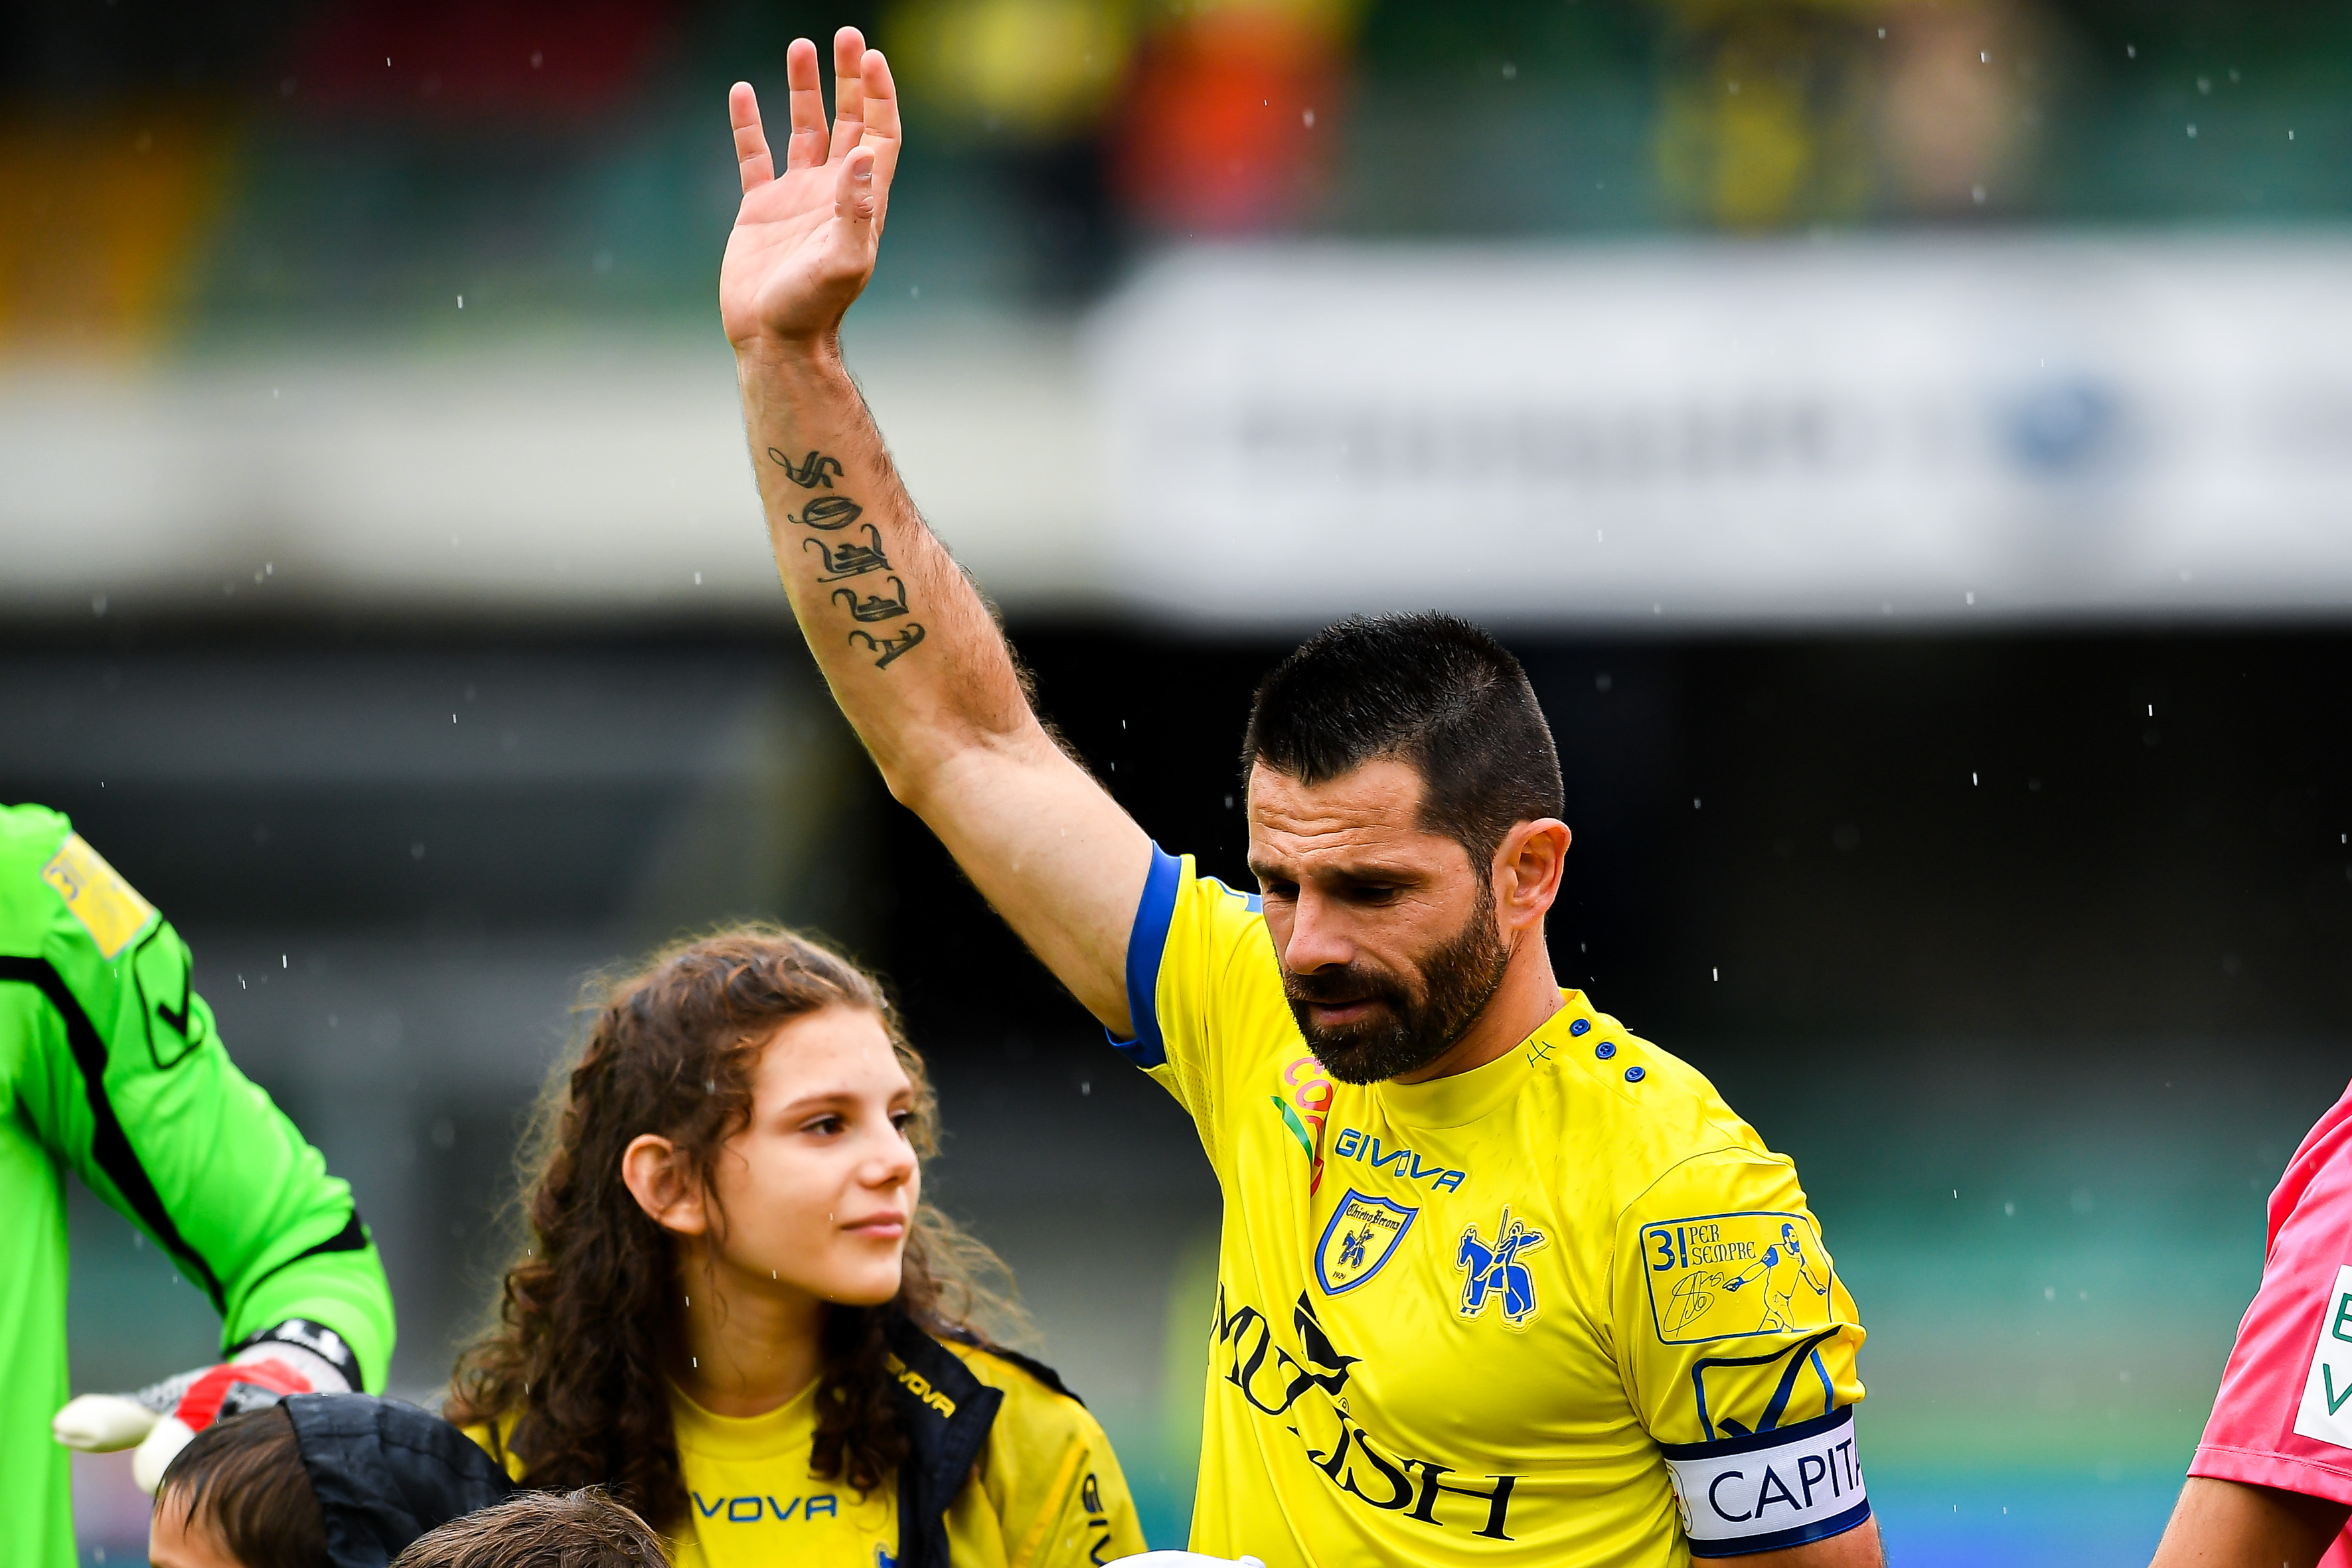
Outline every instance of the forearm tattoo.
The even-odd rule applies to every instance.
[[[845,475],[838,458],[813,450],[797,461],[772,446],[766,454],[793,483],[803,489],[827,492],[813,496],[797,514],[786,512],[786,522],[815,531],[800,539],[803,553],[814,546],[823,565],[817,583],[834,584],[885,573],[888,594],[845,587],[835,589],[829,599],[843,605],[856,626],[846,633],[847,642],[876,655],[875,668],[886,668],[925,639],[925,627],[905,617],[910,614],[909,595],[903,579],[893,573],[878,528],[871,521],[862,524],[863,544],[853,537],[820,538],[817,534],[839,535],[857,521],[865,510],[854,500],[835,490],[835,479]],[[880,632],[865,630],[866,626],[896,621],[901,623]]]

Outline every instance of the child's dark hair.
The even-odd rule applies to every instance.
[[[522,1484],[543,1491],[600,1486],[664,1530],[686,1523],[690,1507],[673,1432],[664,1353],[680,1336],[674,1244],[618,1179],[625,1149],[637,1135],[655,1132],[675,1142],[708,1194],[726,1141],[750,1122],[754,1075],[765,1044],[783,1024],[839,1006],[878,1017],[915,1091],[911,1140],[920,1155],[934,1152],[935,1100],[920,1059],[906,1042],[878,982],[846,958],[793,931],[745,925],[672,947],[602,992],[576,1064],[554,1080],[541,1110],[523,1206],[530,1234],[506,1275],[494,1326],[461,1356],[444,1415],[459,1426],[514,1424],[503,1447],[523,1461]],[[917,1208],[896,1299],[881,1307],[831,1306],[823,1328],[811,1473],[866,1491],[897,1474],[909,1449],[897,1413],[885,1324],[901,1315],[932,1336],[985,1344],[971,1321],[1012,1317],[987,1284],[1003,1272],[992,1255],[927,1205]]]
[[[229,1557],[249,1568],[323,1568],[328,1561],[324,1517],[301,1457],[291,1418],[282,1405],[273,1405],[210,1425],[184,1446],[163,1472],[157,1492],[156,1510],[179,1509],[184,1527],[211,1535]]]
[[[565,1493],[531,1493],[448,1522],[415,1541],[394,1559],[391,1568],[667,1568],[660,1541],[636,1514],[594,1489],[585,1489]]]

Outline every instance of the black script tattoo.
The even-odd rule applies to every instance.
[[[798,467],[780,449],[770,447],[766,454],[785,471],[786,476],[801,488],[809,489],[821,485],[828,489],[832,488],[832,478],[843,474],[843,468],[838,459],[811,450]]]
[[[903,582],[894,574],[888,580],[896,593],[895,598],[870,595],[861,603],[856,591],[848,588],[836,589],[830,597],[845,603],[854,620],[863,623],[877,622],[906,615],[909,608]]]
[[[803,538],[803,548],[813,545],[821,551],[825,574],[818,578],[819,583],[832,583],[890,568],[877,528],[870,523],[864,526],[871,543],[863,546],[845,542],[837,546],[812,538]]]
[[[879,638],[862,629],[852,630],[847,637],[852,643],[863,640],[869,649],[879,653],[880,657],[876,660],[876,668],[886,668],[922,641],[925,636],[925,628],[919,623],[909,622],[892,636]]]
[[[821,531],[831,531],[845,528],[862,514],[862,507],[845,496],[830,495],[813,499],[797,518],[787,515],[789,521]]]

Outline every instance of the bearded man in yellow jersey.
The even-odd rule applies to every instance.
[[[1160,850],[1038,722],[1010,651],[981,598],[918,513],[839,355],[838,323],[872,271],[901,140],[888,66],[844,31],[845,93],[830,138],[818,92],[795,81],[781,172],[747,86],[730,100],[745,193],[719,280],[759,483],[782,579],[810,648],[898,799],[919,813],[1032,949],[1194,1119],[1226,1198],[1192,1546],[1286,1568],[1309,1563],[1670,1565],[1725,1555],[1790,1568],[1877,1568],[1882,1560],[1852,1426],[1862,1330],[1795,1174],[1693,1069],[1557,983],[1543,937],[1570,841],[1553,741],[1517,660],[1475,626],[1436,615],[1344,622],[1312,639],[1267,677],[1250,716],[1244,760],[1254,894],[1225,888]]]

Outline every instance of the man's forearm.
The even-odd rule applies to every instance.
[[[984,896],[1087,1008],[1114,1031],[1129,1027],[1124,952],[1150,861],[1149,840],[1093,778],[1058,750],[1031,710],[1010,652],[985,604],[914,508],[838,352],[839,321],[869,279],[898,146],[897,92],[882,56],[846,27],[835,36],[836,119],[828,141],[814,47],[798,39],[786,50],[793,133],[780,174],[751,87],[740,82],[730,91],[730,115],[745,195],[719,274],[720,321],[736,352],[750,447],[781,575],[803,632],[835,696],[898,798],[923,816]]]
[[[2267,1487],[2194,1476],[2187,1480],[2152,1563],[2152,1568],[2236,1568],[2242,1564],[2280,1564],[2282,1568],[2313,1568],[2347,1525],[2347,1507],[2330,1500]]]
[[[919,515],[895,469],[880,434],[832,342],[811,344],[759,344],[739,351],[739,373],[750,445],[779,571],[801,628],[836,699],[873,755],[895,795],[917,807],[960,752],[972,745],[1019,744],[1037,732],[1003,638],[976,591]]]

